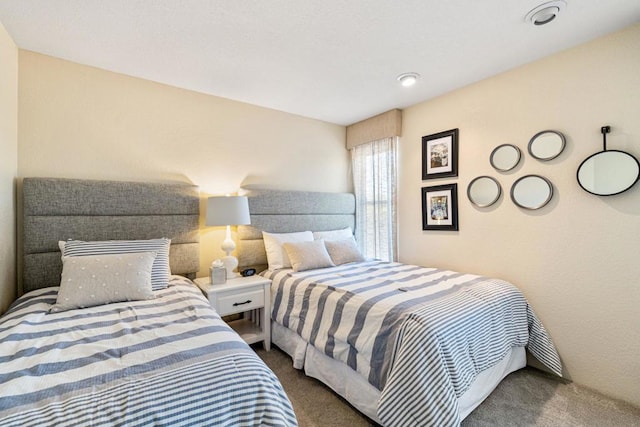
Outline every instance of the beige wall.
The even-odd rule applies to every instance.
[[[626,150],[640,157],[640,25],[486,80],[425,103],[404,110],[399,187],[400,261],[467,271],[508,279],[521,288],[553,337],[570,379],[640,406],[640,265],[638,261],[640,230],[640,183],[624,194],[610,197],[593,196],[580,189],[576,181],[576,171],[583,158],[602,149],[601,126],[612,125],[607,148]],[[549,162],[540,162],[525,154],[523,163],[512,173],[497,173],[489,164],[490,151],[500,143],[516,144],[525,153],[531,136],[544,129],[555,129],[566,134],[568,145],[561,157]],[[421,136],[456,127],[460,129],[459,178],[421,181]],[[421,187],[444,183],[458,183],[460,232],[421,231]],[[530,173],[542,174],[553,182],[555,194],[551,204],[539,211],[524,211],[516,207],[509,198],[510,187],[517,178]],[[495,208],[475,209],[466,198],[466,187],[474,177],[486,174],[496,177],[503,187],[503,195]]]
[[[184,90],[85,66],[27,51],[20,51],[19,139],[18,176],[46,176],[76,178],[161,181],[172,180],[191,182],[200,186],[203,196],[237,192],[240,186],[262,185],[272,188],[318,191],[350,191],[349,160],[345,145],[345,127]],[[212,259],[223,256],[220,246],[224,236],[224,228],[203,227],[201,238],[201,275],[205,275]]]
[[[18,49],[0,22],[0,185],[0,313],[4,312],[9,305],[15,298],[15,283],[16,269],[15,260],[16,242],[15,209],[15,179],[17,175],[18,113]]]
[[[624,195],[605,198],[588,195],[575,182],[576,169],[582,159],[601,148],[600,125],[612,125],[608,147],[627,150],[640,158],[640,50],[640,25],[624,31],[404,110],[399,183],[400,256],[402,261],[475,272],[509,279],[522,289],[556,341],[569,378],[640,406],[640,330],[638,322],[640,264],[636,260],[640,225],[640,184]],[[349,191],[348,155],[344,149],[345,128],[266,109],[152,83],[32,53],[20,51],[20,71],[18,175],[113,179],[189,181],[200,185],[205,195],[235,192],[241,184],[259,183],[270,187],[324,191]],[[566,134],[569,145],[560,159],[540,164],[527,155],[515,173],[499,174],[490,167],[488,157],[495,145],[510,142],[525,150],[530,136],[543,129],[556,129]],[[460,176],[456,179],[420,181],[421,136],[456,127],[460,128]],[[460,232],[421,231],[420,187],[451,182],[459,183]],[[538,212],[525,212],[512,205],[507,192],[517,177],[536,172],[553,180],[556,193],[550,205]],[[506,193],[494,209],[473,209],[465,195],[467,183],[482,173],[497,177]],[[203,228],[201,261],[203,270],[213,257],[219,256],[223,230]],[[12,199],[2,195],[3,204]]]

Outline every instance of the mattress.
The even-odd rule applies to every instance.
[[[510,283],[480,276],[396,263],[370,261],[328,268],[299,272],[283,269],[262,273],[272,280],[273,320],[294,332],[321,353],[349,367],[380,392],[375,417],[385,425],[420,425],[455,426],[461,422],[460,398],[471,388],[481,373],[507,360],[515,348],[525,347],[552,371],[561,376],[561,363],[551,339],[522,294]]]
[[[0,417],[3,426],[91,425],[164,426],[202,425],[244,426],[267,425],[272,426],[297,425],[293,409],[278,379],[251,349],[213,310],[197,288],[187,279],[173,276],[167,289],[155,291],[155,299],[132,302],[122,302],[49,314],[49,309],[56,299],[58,288],[52,287],[32,291],[18,299],[0,320]]]

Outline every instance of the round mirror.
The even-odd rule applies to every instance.
[[[471,203],[479,207],[487,207],[493,205],[499,198],[501,194],[501,186],[494,178],[487,176],[480,176],[471,181],[467,189],[467,195]]]
[[[490,155],[490,163],[497,171],[509,171],[515,168],[518,164],[521,158],[521,152],[519,148],[510,144],[504,144],[495,148]]]
[[[640,165],[637,159],[628,153],[616,150],[609,150],[596,153],[584,160],[579,167],[577,173],[578,182],[583,189],[588,192],[595,195],[606,196],[622,193],[632,187],[638,180],[640,176]]]
[[[542,161],[549,161],[559,156],[565,148],[566,143],[564,135],[558,132],[550,130],[546,130],[538,133],[531,139],[528,145],[528,150],[532,157]]]
[[[551,199],[553,195],[553,187],[550,181],[541,176],[535,175],[528,175],[520,178],[514,183],[511,189],[511,198],[514,203],[521,208],[533,210],[539,209],[546,205]]]

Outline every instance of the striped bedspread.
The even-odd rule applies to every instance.
[[[198,289],[186,279],[174,276],[167,289],[156,291],[157,299],[118,303],[51,314],[47,310],[55,301],[57,288],[43,288],[21,297],[0,320],[0,426],[214,426],[296,426],[296,419],[289,401],[276,377],[250,348],[213,311]]]
[[[295,273],[291,270],[265,271],[264,275],[272,279],[273,306],[272,319],[297,332],[301,337],[332,358],[342,361],[358,372],[382,392],[378,407],[378,416],[385,426],[454,426],[460,423],[457,399],[469,388],[479,373],[497,364],[512,347],[526,346],[532,354],[557,374],[561,376],[561,364],[554,345],[524,297],[514,286],[506,282],[469,274],[403,264],[372,261],[331,268]]]

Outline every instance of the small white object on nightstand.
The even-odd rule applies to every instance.
[[[209,277],[199,278],[194,281],[220,316],[225,316],[242,313],[244,318],[228,322],[230,326],[249,344],[263,341],[265,350],[269,351],[271,342],[270,325],[270,289],[271,281],[261,276],[252,276],[248,277],[237,277],[229,280],[224,284],[212,285]]]

